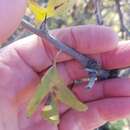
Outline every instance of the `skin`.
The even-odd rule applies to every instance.
[[[58,127],[51,125],[45,121],[41,119],[39,111],[30,119],[27,118],[25,109],[28,100],[32,95],[41,77],[45,72],[48,67],[52,64],[52,61],[56,54],[57,50],[45,40],[40,38],[35,35],[30,36],[15,42],[10,45],[5,47],[0,50],[0,130],[43,130],[41,129],[50,130],[92,130],[98,127],[106,122],[124,118],[130,115],[130,88],[129,86],[130,82],[129,78],[119,78],[98,82],[94,86],[93,90],[87,90],[83,87],[88,83],[83,83],[77,86],[75,85],[71,85],[74,80],[80,79],[87,76],[83,70],[79,63],[78,63],[70,57],[65,54],[60,54],[57,59],[58,64],[57,66],[60,73],[68,85],[72,87],[72,91],[76,94],[79,99],[87,103],[89,109],[85,112],[79,112],[72,110],[64,105],[60,105],[61,121]],[[93,57],[106,69],[110,69],[126,67],[130,65],[130,61],[128,57],[130,56],[130,42],[126,41],[118,42],[117,36],[110,28],[106,27],[102,27],[91,25],[87,26],[83,26],[67,28],[60,30],[54,30],[52,33],[64,42],[69,44],[72,47],[83,53],[88,54]],[[0,22],[0,43],[3,43],[15,30],[19,24],[22,17],[24,13],[26,2],[25,0],[12,0],[12,2],[9,0],[0,0],[0,16],[2,19]]]

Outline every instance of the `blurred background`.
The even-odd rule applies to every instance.
[[[113,28],[113,30],[117,32],[119,36],[119,38],[125,40],[130,38],[130,0],[75,0],[75,4],[69,13],[64,16],[60,17],[52,18],[48,20],[48,25],[50,30],[58,28],[62,28],[70,26],[86,25],[91,24],[95,24],[108,26]],[[97,128],[100,130],[130,130],[130,118],[126,119],[124,119],[117,121],[106,123],[108,124],[101,128]],[[11,43],[12,42],[31,34],[31,33],[26,30],[20,25],[19,27],[14,34],[10,37],[6,43],[6,45]],[[29,18],[25,16],[26,19],[32,23],[33,23],[33,18],[34,18],[30,11],[27,8],[26,15],[30,17]],[[37,2],[41,5],[46,5],[48,1],[49,0],[38,0]],[[128,76],[130,73],[125,74]],[[130,72],[129,70],[126,72]]]
[[[121,39],[129,39],[130,33],[130,0],[75,0],[75,4],[70,12],[64,16],[60,17],[52,18],[48,20],[48,25],[50,29],[61,28],[68,26],[74,26],[92,24],[98,24],[112,27],[114,31],[116,31]],[[26,36],[30,34],[29,32],[28,32],[20,26],[14,34],[10,37],[6,43],[7,44]],[[31,22],[33,21],[33,14],[32,16],[30,12],[27,8],[26,15],[29,15],[31,19],[28,19],[26,16],[25,18]],[[48,0],[37,0],[40,5],[46,5]]]

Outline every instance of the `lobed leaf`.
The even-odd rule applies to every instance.
[[[28,117],[32,116],[32,115],[36,110],[46,95],[47,96],[50,92],[55,93],[55,97],[59,99],[59,100],[67,105],[72,108],[79,111],[85,111],[87,110],[87,106],[78,100],[74,94],[69,89],[65,84],[58,72],[56,68],[56,65],[53,65],[45,74],[41,81],[41,83],[36,90],[36,91],[33,98],[32,99],[29,103],[27,107],[27,113]],[[43,114],[46,120],[47,120],[55,124],[57,124],[59,121],[58,109],[57,108],[56,103],[52,97],[51,101],[52,100],[51,104],[45,107],[43,110],[45,113]],[[49,111],[50,113],[50,115],[46,112]],[[54,113],[56,114],[53,115],[53,113]],[[51,112],[52,110],[52,113]]]
[[[61,77],[57,70],[54,70],[57,72],[55,72],[56,74],[54,75],[57,75],[57,78],[59,82],[58,81],[56,85],[55,83],[56,88],[55,90],[56,96],[60,101],[72,108],[78,111],[86,111],[87,109],[87,108],[86,104],[82,103],[72,92],[66,85],[64,81]]]
[[[79,100],[77,98],[67,86],[66,86],[62,81],[59,85],[58,89],[56,91],[56,95],[59,100],[68,106],[78,111],[86,111],[87,109],[87,105],[83,103]]]
[[[28,6],[31,11],[33,14],[35,18],[35,24],[37,25],[43,22],[45,19],[47,11],[46,8],[42,7],[33,0],[28,0]]]
[[[72,8],[75,2],[72,0],[49,0],[48,5],[46,8],[42,7],[33,0],[28,0],[28,6],[30,10],[31,10],[35,17],[35,19],[36,25],[37,25],[45,20],[45,17],[52,17],[60,15],[62,15],[66,14],[66,12]]]

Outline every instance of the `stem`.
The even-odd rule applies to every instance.
[[[47,39],[51,43],[58,49],[66,53],[71,56],[82,64],[85,68],[94,69],[100,69],[100,67],[94,59],[90,58],[86,55],[84,55],[80,53],[72,48],[68,46],[59,40],[54,37],[45,30],[47,29],[43,30],[37,29],[31,24],[25,20],[23,19],[22,21],[22,25],[27,29],[34,33],[35,34],[36,34],[42,38]]]
[[[121,9],[120,0],[115,0],[116,5],[117,7],[117,11],[119,16],[121,29],[122,33],[126,32],[129,37],[130,33],[128,29],[126,28],[124,23],[123,16]]]
[[[100,3],[101,5],[100,0],[93,0],[95,8],[95,12],[97,24],[99,25],[103,25],[103,19],[102,18],[100,5]]]
[[[84,55],[75,50],[62,42],[50,34],[49,33],[46,27],[44,26],[46,25],[41,26],[41,28],[39,29],[37,29],[31,24],[25,20],[23,19],[21,24],[27,29],[34,33],[35,34],[36,34],[42,38],[46,39],[47,40],[52,44],[58,49],[66,53],[71,56],[75,59],[81,63],[81,65],[83,65],[85,69],[86,72],[87,70],[89,77],[89,82],[86,88],[92,88],[97,78],[101,80],[102,79],[107,79],[110,75],[109,76],[109,71],[101,69],[101,68],[98,64],[94,59],[90,58],[86,55]]]

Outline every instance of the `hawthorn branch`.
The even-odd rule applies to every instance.
[[[78,61],[86,68],[86,67],[88,68],[92,68],[99,69],[99,67],[97,63],[94,59],[91,59],[87,56],[81,54],[72,48],[68,47],[67,45],[63,43],[59,40],[55,38],[55,37],[48,33],[49,32],[44,29],[39,30],[41,29],[36,29],[36,28],[31,25],[33,24],[31,24],[25,20],[22,20],[22,24],[25,28],[29,30],[35,34],[36,34],[41,37],[41,38],[46,39],[52,43],[57,49],[61,50],[66,53],[68,54]]]
[[[109,71],[103,69],[102,70],[100,65],[98,65],[97,61],[93,59],[86,55],[84,55],[80,53],[74,49],[70,47],[54,37],[54,36],[51,35],[45,27],[44,25],[43,28],[39,29],[37,29],[31,24],[27,21],[23,19],[21,23],[23,26],[25,28],[41,37],[42,39],[46,39],[47,40],[52,44],[58,49],[67,54],[71,56],[81,64],[85,69],[85,71],[88,71],[89,75],[94,77],[93,78],[93,79],[97,80],[97,76],[100,79],[107,79],[109,76]],[[89,82],[91,83],[89,83],[89,88],[91,88],[92,87],[94,83]]]

